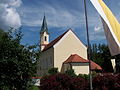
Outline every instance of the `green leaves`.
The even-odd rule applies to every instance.
[[[48,71],[49,76],[50,75],[54,75],[58,73],[58,68],[50,68]]]
[[[111,61],[110,61],[112,57],[111,57],[109,49],[107,45],[103,44],[100,44],[96,45],[98,44],[93,44],[91,47],[91,60],[92,60],[101,66],[102,66],[102,67],[105,73],[106,72],[113,72]]]
[[[0,89],[3,90],[7,90],[6,88],[8,88],[8,90],[11,90],[14,88],[18,89],[16,90],[21,90],[25,89],[30,85],[27,83],[31,81],[31,77],[35,74],[36,70],[36,64],[32,62],[33,57],[34,58],[38,58],[34,55],[36,53],[34,49],[34,53],[30,51],[34,48],[32,46],[29,50],[29,48],[25,46],[20,44],[20,41],[22,37],[22,32],[20,31],[13,33],[12,32],[8,33],[4,32],[1,30],[0,31]]]
[[[70,70],[65,71],[66,74],[72,77],[75,77],[76,75],[73,69],[68,69]]]

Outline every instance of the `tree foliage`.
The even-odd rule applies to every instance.
[[[29,82],[31,79],[31,78],[34,74],[36,70],[35,69],[35,63],[32,62],[36,57],[35,53],[32,52],[32,50],[30,50],[30,48],[20,44],[20,41],[22,37],[22,35],[21,31],[15,32],[13,36],[13,33],[9,32],[5,32],[2,30],[0,30],[0,89],[3,90],[11,90],[16,88],[18,90],[23,90],[27,88],[29,84]]]
[[[113,70],[111,62],[111,58],[113,58],[110,54],[110,52],[108,46],[104,44],[100,44],[96,45],[98,44],[93,44],[91,47],[91,60],[92,60],[98,64],[102,67],[104,72],[113,72]]]

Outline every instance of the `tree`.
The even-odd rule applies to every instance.
[[[91,60],[92,60],[101,66],[102,66],[103,70],[106,72],[113,72],[112,63],[111,65],[111,61],[112,55],[111,57],[110,52],[108,46],[104,44],[100,44],[96,45],[98,44],[93,44],[91,47]]]
[[[109,72],[113,72],[112,63],[111,65],[111,61],[112,55],[111,57],[109,49],[107,45],[104,44],[100,46],[99,49],[100,52],[99,53],[101,56],[103,60],[103,62],[102,66],[104,69],[104,71]]]
[[[20,44],[20,41],[22,37],[22,34],[20,30],[19,31],[14,33],[14,35],[13,37],[13,33],[9,32],[5,32],[2,30],[0,30],[0,89],[3,90],[14,90],[12,89],[22,90],[26,89],[30,84],[29,83],[31,80],[31,78],[34,74],[36,70],[35,69],[35,63],[32,62],[32,60],[36,58],[33,54],[34,54],[29,48],[25,46]]]

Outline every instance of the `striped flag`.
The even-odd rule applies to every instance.
[[[120,25],[116,18],[115,18],[113,14],[103,1],[104,0],[89,0],[91,1],[93,5],[96,9],[100,15],[102,20],[104,30],[106,38],[108,42],[108,47],[109,45],[110,52],[112,56],[120,54]]]

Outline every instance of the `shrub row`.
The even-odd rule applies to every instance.
[[[120,74],[110,74],[112,73],[108,74],[109,73],[105,74],[98,75],[94,78],[93,79],[93,85],[94,89],[103,90],[120,90]]]
[[[41,84],[40,89],[43,90],[86,90],[84,89],[88,86],[85,86],[89,84],[85,84],[88,82],[86,80],[80,77],[73,77],[69,76],[66,74],[59,74],[61,73],[53,75],[52,75],[44,77],[41,79],[41,83],[39,84]]]
[[[86,79],[83,79],[85,78],[78,76],[80,77],[72,77],[66,74],[63,74],[60,73],[56,74],[43,77],[41,80],[40,86],[40,90],[89,90],[89,83],[87,82],[90,82]],[[100,74],[102,75],[97,75],[97,76],[93,78],[93,90],[120,90],[120,74]]]

